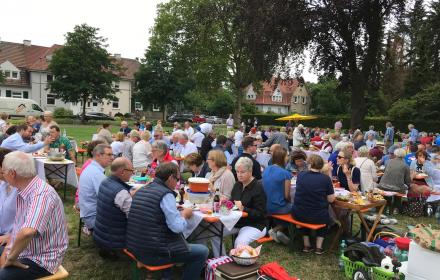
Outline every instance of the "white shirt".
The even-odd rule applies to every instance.
[[[181,156],[184,157],[192,153],[198,153],[197,145],[191,142],[187,142],[182,148],[180,152]]]
[[[152,162],[151,154],[152,148],[150,143],[145,141],[146,140],[142,140],[138,142],[133,146],[133,167],[136,168],[140,168],[145,167]]]
[[[191,140],[196,146],[198,148],[200,148],[203,140],[205,138],[204,134],[203,134],[199,131],[198,131],[192,135]]]
[[[118,156],[123,153],[124,147],[124,143],[119,141],[113,141],[111,144],[112,151],[113,155]]]
[[[371,159],[364,157],[358,157],[354,159],[356,167],[360,168],[361,176],[361,183],[360,181],[362,191],[367,191],[375,187],[377,180],[377,178],[376,167],[374,163]]]
[[[235,134],[234,137],[235,141],[234,145],[235,143],[236,148],[240,147],[242,144],[242,142],[244,135],[242,131],[238,130]]]
[[[226,120],[226,124],[228,129],[233,128],[233,124],[234,122],[233,118],[229,118]]]
[[[367,149],[371,149],[376,146],[377,141],[374,139],[372,140],[366,140],[366,146],[369,148]]]
[[[188,129],[184,129],[184,131],[188,136],[190,139],[191,137],[194,133],[194,129],[191,127],[186,128]]]

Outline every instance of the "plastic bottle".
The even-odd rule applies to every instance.
[[[67,137],[66,129],[63,129],[63,137]]]
[[[216,213],[219,211],[220,205],[220,193],[219,188],[217,188],[213,199],[213,212]]]
[[[401,252],[401,254],[399,260],[401,262],[409,261],[408,260],[408,252],[404,250]]]
[[[401,255],[401,251],[400,250],[397,246],[398,245],[396,245],[393,251],[393,257],[397,259],[398,260],[400,260]]]
[[[339,263],[339,267],[341,271],[344,271],[344,262],[342,258],[342,257],[344,254],[345,250],[347,246],[344,239],[343,241],[342,239],[340,246],[340,254]]]
[[[440,205],[438,205],[436,209],[435,216],[435,217],[440,225]]]

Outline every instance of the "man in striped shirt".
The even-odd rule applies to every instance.
[[[16,150],[5,157],[2,168],[4,179],[18,190],[15,222],[14,223],[10,242],[7,246],[0,260],[0,280],[29,279],[34,279],[54,274],[62,263],[68,244],[67,226],[62,201],[54,189],[36,175],[34,160],[31,155]]]

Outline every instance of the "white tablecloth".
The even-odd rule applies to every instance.
[[[197,211],[193,211],[193,216],[189,219],[187,221],[187,226],[184,231],[183,234],[185,238],[189,237],[191,234],[197,227],[203,219],[206,214],[201,213],[203,212]],[[240,211],[231,211],[231,214],[226,216],[217,214],[219,218],[221,223],[229,230],[233,230],[232,229],[242,216],[242,212]]]
[[[63,166],[67,165],[67,184],[77,187],[78,185],[78,179],[76,173],[74,162],[70,160],[66,160],[59,162],[50,161],[45,158],[35,158],[36,167],[38,175],[41,179],[46,180],[46,171],[52,171],[56,168],[59,168],[61,164]],[[58,179],[62,179],[64,183],[64,178],[56,174],[51,174],[49,178]],[[64,173],[66,168],[62,167],[59,172]]]
[[[257,162],[259,162],[262,167],[265,168],[267,167],[270,159],[271,159],[271,155],[266,152],[258,152],[256,158]]]

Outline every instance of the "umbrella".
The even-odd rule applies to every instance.
[[[279,118],[278,118],[275,120],[282,121],[289,121],[289,120],[297,122],[300,121],[310,120],[317,119],[317,117],[315,116],[311,116],[301,115],[296,113],[291,115]]]

